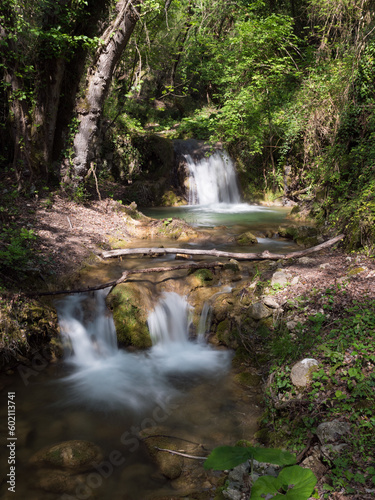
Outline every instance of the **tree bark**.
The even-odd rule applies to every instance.
[[[108,93],[114,70],[127,44],[139,18],[138,9],[142,2],[138,0],[134,2],[127,0],[120,0],[116,7],[118,14],[101,37],[102,43],[98,50],[95,59],[89,68],[86,81],[86,90],[77,107],[79,122],[79,127],[74,139],[73,175],[81,181],[87,173],[90,162],[95,160],[94,145],[105,99]]]
[[[218,257],[231,258],[239,260],[270,260],[289,259],[304,256],[309,254],[331,246],[343,239],[345,235],[342,234],[332,239],[313,247],[300,251],[293,252],[286,254],[273,254],[266,250],[261,253],[237,253],[220,251],[215,249],[211,250],[199,249],[165,248],[146,248],[124,249],[114,250],[102,252],[102,258],[108,258],[129,255],[142,254],[148,256],[153,256],[153,254],[175,254],[198,255],[213,256]]]

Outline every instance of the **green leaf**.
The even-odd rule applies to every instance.
[[[263,500],[266,498],[270,500],[306,500],[310,497],[317,482],[316,477],[310,469],[305,469],[300,466],[297,465],[284,468],[280,473],[277,478],[270,476],[264,476],[259,478],[252,487],[250,500]]]
[[[244,462],[250,459],[254,459],[260,462],[265,462],[280,465],[290,465],[295,463],[295,455],[281,450],[256,447],[226,446],[222,446],[214,449],[206,460],[204,465],[205,469],[224,470],[231,469]]]

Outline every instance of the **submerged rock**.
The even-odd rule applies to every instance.
[[[91,469],[99,462],[103,459],[103,455],[99,447],[88,441],[72,440],[57,444],[51,447],[47,447],[42,449],[33,455],[30,459],[30,464],[38,466],[47,466],[79,472],[87,471]]]

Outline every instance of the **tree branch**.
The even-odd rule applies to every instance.
[[[211,250],[199,249],[167,248],[162,248],[158,247],[154,248],[145,248],[123,249],[114,250],[102,252],[102,257],[105,258],[119,257],[117,256],[142,254],[146,256],[151,256],[154,254],[174,254],[197,255],[213,256],[218,257],[231,258],[239,260],[270,260],[289,259],[304,256],[309,254],[331,246],[343,239],[345,235],[342,234],[338,236],[318,245],[307,249],[286,254],[277,254],[271,253],[267,250],[260,253],[237,253],[220,251],[215,249]]]

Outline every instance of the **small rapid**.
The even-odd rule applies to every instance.
[[[148,325],[153,344],[150,350],[139,352],[130,352],[118,348],[114,323],[105,303],[107,290],[90,294],[71,295],[60,301],[57,307],[61,331],[66,343],[66,363],[71,369],[71,373],[59,381],[66,387],[68,395],[66,403],[83,403],[87,406],[97,409],[104,408],[108,409],[126,408],[138,411],[146,409],[161,400],[177,395],[178,391],[173,383],[171,377],[202,376],[214,376],[225,373],[229,370],[231,356],[229,352],[214,349],[204,341],[191,338],[191,315],[192,309],[185,298],[173,292],[165,293],[148,317]]]

